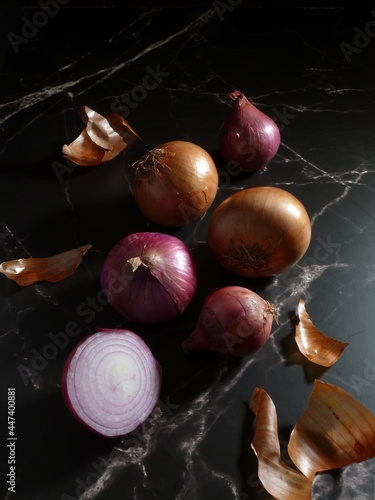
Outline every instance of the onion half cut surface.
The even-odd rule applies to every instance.
[[[159,397],[161,385],[161,370],[160,366],[147,345],[138,335],[128,330],[113,329],[103,329],[87,337],[75,348],[66,361],[62,378],[62,392],[66,405],[78,421],[93,431],[108,437],[115,437],[129,433],[146,420],[156,405]]]

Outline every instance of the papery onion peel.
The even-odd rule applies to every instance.
[[[278,436],[276,409],[272,400],[263,389],[255,388],[250,406],[257,419],[255,434],[251,445],[258,459],[258,475],[265,489],[278,500],[294,500],[310,499],[311,495],[312,481],[299,472],[291,468],[282,461],[280,455],[280,448]]]
[[[38,281],[58,282],[66,278],[72,274],[80,264],[83,257],[93,245],[84,245],[84,246],[66,251],[50,257],[38,258],[23,258],[4,262],[0,264],[0,273],[2,273],[8,278],[17,282],[18,285],[25,286],[32,284]]]
[[[342,389],[331,384],[316,380],[307,408],[295,426],[290,438],[288,449],[289,454],[294,463],[307,477],[312,478],[318,472],[339,468],[375,457],[375,415],[354,397]]]
[[[343,342],[330,337],[326,336],[318,330],[312,322],[305,308],[305,300],[299,299],[298,310],[299,322],[296,326],[295,333],[295,340],[301,353],[310,361],[319,365],[326,367],[332,366],[340,357],[350,342]]]
[[[121,115],[114,113],[110,114],[105,117],[101,115],[87,106],[81,106],[79,113],[86,127],[76,139],[68,145],[64,144],[62,149],[63,155],[74,163],[81,166],[95,166],[107,162],[111,160],[121,153],[124,149],[129,148],[135,143],[139,136],[126,120],[123,119]]]
[[[277,427],[277,417],[275,407],[270,397],[263,389],[255,388],[251,400],[250,407],[257,419],[255,431],[251,445],[258,459],[258,475],[265,489],[278,500],[287,500],[311,498],[312,481],[317,473],[339,468],[364,461],[375,457],[375,415],[353,396],[335,385],[316,380],[306,409],[292,431],[287,450],[290,458],[299,471],[289,467],[281,461]]]

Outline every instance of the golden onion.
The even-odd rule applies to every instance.
[[[280,188],[266,186],[249,188],[237,192],[226,199],[216,208],[210,220],[209,231],[209,244],[213,253],[221,265],[235,274],[246,277],[264,277],[280,274],[298,262],[305,253],[310,243],[311,237],[311,226],[309,217],[305,208],[299,200],[292,194]]]
[[[134,195],[138,206],[142,213],[151,221],[164,226],[182,226],[195,220],[205,213],[214,201],[218,187],[218,173],[214,162],[208,152],[198,145],[185,141],[170,141],[151,150],[143,157],[134,163],[135,172],[133,184]]]

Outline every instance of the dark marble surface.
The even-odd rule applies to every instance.
[[[375,28],[375,13],[369,8],[254,8],[246,2],[227,2],[224,13],[218,3],[163,6],[132,8],[115,2],[105,8],[72,1],[64,4],[44,23],[40,4],[2,7],[0,126],[0,261],[31,256],[47,256],[87,243],[94,246],[74,275],[57,284],[39,283],[23,289],[0,274],[0,332],[1,498],[28,500],[82,499],[111,500],[269,499],[257,477],[257,461],[250,447],[255,421],[248,407],[254,387],[263,387],[273,399],[278,412],[281,446],[285,449],[289,433],[307,405],[315,377],[341,386],[375,412],[375,256],[375,124]],[[60,378],[65,359],[77,342],[100,327],[125,327],[143,336],[164,370],[160,403],[146,423],[129,435],[114,441],[99,437],[82,428],[67,411],[60,394]],[[292,270],[269,280],[246,280],[229,274],[214,262],[207,245],[208,222],[213,209],[225,198],[245,186],[274,185],[290,191],[303,202],[312,220],[312,242],[305,256]],[[155,229],[177,235],[195,252],[200,274],[200,288],[183,316],[165,325],[144,327],[126,322],[102,301],[99,277],[104,258],[114,243],[130,232]],[[149,223],[139,212],[131,193],[132,162],[151,147],[173,139],[191,140],[211,152],[220,174],[220,187],[214,204],[205,217],[185,227],[171,230]],[[194,327],[203,299],[212,288],[232,284],[246,285],[279,306],[279,325],[274,324],[269,342],[256,354],[239,360],[204,352],[186,355],[179,346]],[[229,174],[217,150],[218,130],[230,108],[224,96],[237,87],[280,125],[282,141],[278,154],[264,170],[251,176]],[[61,156],[61,146],[75,138],[83,127],[76,110],[84,103],[104,115],[112,110],[122,113],[143,138],[134,148],[105,165],[89,169],[72,168]],[[326,334],[351,343],[334,367],[323,370],[300,361],[293,338],[296,308],[300,297],[306,300],[308,311],[315,324]],[[313,499],[374,499],[374,460],[316,477],[313,488]],[[6,492],[7,387],[16,388],[16,493]],[[52,336],[66,329],[69,322],[75,322],[81,332],[49,359],[43,357]],[[122,96],[134,91],[150,71],[158,71],[158,85],[129,109]],[[33,36],[25,27],[25,19],[42,23]],[[21,43],[11,45],[8,33],[28,37]]]

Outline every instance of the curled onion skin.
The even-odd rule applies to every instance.
[[[64,366],[61,385],[63,398],[69,410],[78,421],[92,431],[107,437],[117,437],[131,432],[148,418],[157,404],[161,388],[161,382],[162,374],[160,365],[154,357],[146,343],[136,334],[128,330],[112,329],[102,329],[87,337],[76,346],[67,359]]]
[[[231,272],[244,277],[267,277],[280,274],[294,265],[300,260],[307,250],[311,239],[311,226],[309,217],[305,208],[295,196],[285,190],[275,187],[265,186],[245,189],[230,196],[217,207],[210,220],[209,229],[209,245],[218,262]]]
[[[185,225],[202,216],[210,207],[215,199],[218,187],[218,174],[215,164],[207,151],[195,144],[185,141],[169,141],[151,150],[142,158],[134,163],[135,171],[133,186],[134,195],[138,206],[142,213],[150,220],[160,225],[177,227]]]
[[[106,258],[101,272],[101,284],[108,301],[116,311],[128,320],[144,323],[153,324],[168,321],[182,314],[192,299],[197,289],[198,283],[198,274],[195,259],[186,244],[176,237],[156,232],[140,232],[129,235],[122,239],[111,249]]]
[[[229,286],[214,290],[207,297],[202,307],[195,329],[181,346],[185,351],[191,350],[208,349],[218,353],[236,356],[245,356],[253,353],[261,348],[270,336],[276,307],[263,299],[256,293],[244,287],[236,286]]]
[[[251,172],[261,170],[277,153],[280,143],[280,132],[278,127],[273,120],[257,108],[239,91],[235,90],[227,95],[234,103],[232,108],[228,116],[221,127],[219,135],[219,150],[224,159],[235,162],[241,167],[243,171]]]

